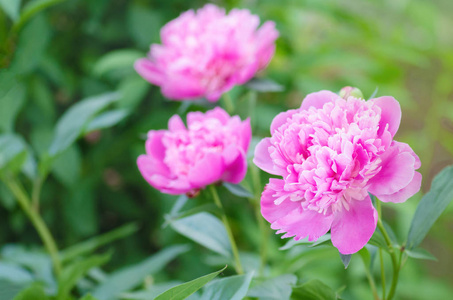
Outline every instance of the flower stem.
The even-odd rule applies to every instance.
[[[233,255],[235,262],[235,268],[237,273],[239,274],[243,274],[243,271],[239,256],[239,255],[236,243],[233,236],[226,214],[221,202],[218,194],[214,185],[210,185],[209,188],[215,203],[217,207],[221,210],[222,214],[222,221],[225,227],[231,246]]]
[[[257,167],[251,165],[251,173],[253,182],[255,198],[250,200],[254,206],[255,214],[258,224],[261,235],[260,251],[261,263],[259,272],[262,274],[267,260],[267,249],[269,234],[269,230],[265,223],[264,219],[261,214],[260,206],[261,190],[261,184],[260,175]]]
[[[45,247],[50,255],[53,265],[55,273],[58,278],[61,272],[61,265],[58,252],[58,249],[54,240],[48,228],[41,217],[37,211],[32,208],[30,200],[23,187],[15,180],[11,179],[7,179],[6,183],[15,196],[18,202],[32,223],[39,235],[44,244]]]
[[[231,97],[228,92],[226,92],[222,95],[222,99],[224,103],[226,110],[229,114],[232,114],[234,111],[234,105]]]
[[[380,266],[381,268],[381,275],[382,293],[382,297],[385,298],[386,292],[386,286],[385,271],[384,262],[383,258],[382,249],[379,249]]]
[[[388,294],[386,298],[383,299],[390,300],[394,297],[396,291],[401,263],[401,252],[400,255],[400,259],[398,260],[395,252],[395,248],[393,246],[390,238],[381,220],[381,215],[379,215],[377,225],[379,229],[382,233],[385,240],[387,244],[391,258],[393,270],[392,283]],[[379,207],[378,211],[380,211],[380,204],[378,200],[377,202]]]

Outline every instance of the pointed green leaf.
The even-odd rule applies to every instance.
[[[113,126],[117,124],[127,117],[128,116],[130,112],[128,110],[122,109],[115,109],[117,110],[112,110],[102,113],[98,116],[93,119],[87,126],[85,130],[86,133],[96,130],[108,128]]]
[[[228,257],[231,257],[231,247],[226,230],[222,222],[217,218],[210,214],[205,212],[201,212],[184,218],[175,220],[170,223],[171,226],[174,230],[213,251]]]
[[[248,190],[242,186],[238,184],[233,184],[225,182],[223,182],[223,186],[229,191],[233,194],[239,197],[248,198],[252,198],[254,197],[252,193]]]
[[[293,285],[295,285],[297,281],[297,277],[292,274],[285,274],[267,280],[263,280],[253,279],[252,285],[247,294],[248,297],[255,297],[264,300],[289,300],[291,293]]]
[[[346,270],[350,262],[352,255],[352,254],[345,255],[341,253],[339,253],[340,257],[341,260]]]
[[[411,224],[406,245],[407,249],[411,250],[417,247],[423,240],[435,222],[453,199],[453,166],[448,166],[441,171],[433,180],[430,191],[425,194],[418,205]]]
[[[205,285],[209,282],[219,274],[226,269],[226,266],[220,270],[198,278],[180,285],[174,287],[166,291],[154,299],[156,300],[174,300],[185,299],[194,293]]]
[[[27,147],[23,139],[19,136],[15,134],[0,134],[0,171],[4,171],[7,170],[12,172],[16,172],[21,166],[25,161]]]
[[[90,294],[88,294],[79,299],[82,300],[98,300],[98,299],[94,297]]]
[[[292,299],[316,300],[335,300],[336,296],[335,292],[327,285],[320,281],[315,279],[316,280],[311,280],[305,283],[298,287],[293,288]]]
[[[23,107],[25,102],[26,90],[24,85],[20,84],[14,84],[12,88],[10,88],[8,92],[1,97],[0,98],[0,131],[6,132],[10,132],[14,131],[14,124],[17,116]]]
[[[405,250],[406,255],[412,258],[418,259],[431,260],[437,261],[437,258],[431,254],[431,253],[426,250],[422,248],[415,248],[417,249],[409,250]]]
[[[121,49],[119,50],[111,51],[100,58],[96,63],[93,68],[93,73],[98,76],[102,76],[111,72],[120,70],[122,73],[126,70],[130,72],[134,72],[133,66],[135,61],[140,58],[144,57],[144,54],[142,52],[132,49]]]
[[[212,282],[207,285],[204,290],[202,295],[201,300],[222,299],[237,300],[241,300],[246,296],[253,276],[253,272],[244,275],[240,275],[232,276],[220,279]]]
[[[32,300],[30,299],[37,300],[47,300],[49,299],[46,295],[42,286],[38,284],[33,284],[33,285],[20,292],[19,294],[15,296],[13,300]]]
[[[20,9],[21,0],[0,0],[0,6],[7,15],[14,21],[18,18]]]
[[[31,18],[36,14],[42,10],[46,8],[64,1],[66,0],[33,0],[28,2],[27,3],[23,8],[21,12],[20,17],[14,26],[14,30],[18,31],[18,29],[19,31],[23,25]]]

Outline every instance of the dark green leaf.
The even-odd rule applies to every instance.
[[[152,10],[147,6],[142,5],[138,4],[134,4],[129,6],[128,17],[127,19],[129,32],[139,47],[144,49],[148,49],[151,43],[159,41],[159,31],[162,26],[164,22],[158,12]]]
[[[423,240],[435,222],[453,199],[453,166],[448,166],[441,171],[433,180],[430,191],[425,194],[418,205],[411,224],[406,245],[407,249],[411,250],[417,247]]]
[[[226,266],[220,270],[198,278],[180,285],[174,287],[166,291],[154,299],[156,300],[174,300],[185,299],[194,293],[205,285],[219,274],[226,269]]]
[[[53,174],[58,181],[67,187],[71,187],[79,181],[81,170],[82,159],[79,148],[73,144],[61,153],[53,160],[51,169]]]
[[[98,266],[102,265],[107,262],[110,258],[110,253],[102,255],[95,255],[80,261],[76,261],[64,268],[59,280],[57,299],[67,299],[69,296],[71,291],[77,282],[91,269]]]
[[[128,224],[104,234],[99,236],[97,236],[83,242],[79,243],[64,250],[60,253],[61,261],[69,261],[75,258],[80,256],[85,255],[94,251],[98,248],[119,239],[129,236],[134,233],[138,230],[138,226],[134,223]]]
[[[116,271],[109,276],[97,287],[92,292],[93,296],[101,300],[109,300],[119,296],[123,292],[130,290],[140,284],[146,276],[155,274],[161,270],[168,263],[179,255],[189,250],[187,245],[177,245],[179,246],[174,246],[164,249],[145,260],[137,264]]]
[[[264,280],[253,279],[252,285],[247,294],[248,297],[255,297],[261,300],[286,300],[290,299],[291,292],[292,286],[296,284],[297,280],[296,276],[292,274],[286,274],[273,278],[262,281]]]
[[[422,248],[415,248],[417,249],[409,250],[406,249],[405,252],[409,257],[417,259],[432,260],[437,261],[437,258],[431,254],[431,253],[426,250]]]
[[[29,19],[42,10],[46,8],[64,1],[66,0],[33,0],[29,2],[23,7],[23,8],[19,19],[14,26],[15,31],[21,30],[20,29]]]
[[[180,284],[182,284],[182,282],[178,281],[168,281],[170,282],[156,283],[154,284],[144,290],[134,291],[135,292],[122,293],[121,296],[122,299],[133,300],[146,300],[153,299],[167,290]]]
[[[223,186],[229,191],[233,194],[239,197],[248,198],[252,198],[254,197],[252,193],[242,186],[238,184],[232,184],[227,182],[223,182]]]
[[[113,102],[119,99],[120,95],[116,93],[108,93],[102,95],[86,99],[76,103],[66,111],[57,123],[54,138],[49,150],[50,155],[54,156],[60,153],[69,147],[79,136],[83,131],[90,120],[100,111]]]
[[[255,78],[253,78],[253,79],[246,83],[245,85],[247,88],[261,92],[279,92],[284,90],[284,87],[277,83],[269,79]]]
[[[208,284],[204,289],[201,299],[203,300],[220,299],[239,300],[243,299],[246,295],[248,291],[253,275],[253,273],[247,273],[249,274],[242,275],[232,276],[216,280]]]
[[[345,255],[341,253],[339,253],[341,260],[346,270],[350,262],[352,256],[351,254]]]
[[[336,296],[335,292],[327,285],[320,281],[315,279],[316,280],[311,280],[305,283],[298,287],[293,288],[291,299],[317,300],[335,300]]]
[[[0,131],[6,132],[10,132],[14,131],[14,125],[16,118],[18,114],[24,106],[26,93],[25,87],[21,84],[15,84],[4,96],[0,97]]]
[[[226,230],[222,222],[212,215],[206,212],[203,212],[173,221],[170,224],[174,230],[213,251],[228,257],[231,257],[231,247]]]

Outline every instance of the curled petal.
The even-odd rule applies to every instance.
[[[217,153],[207,153],[201,160],[196,163],[196,165],[191,168],[188,175],[189,182],[195,186],[193,187],[203,187],[213,183],[220,179],[225,168],[222,156]]]
[[[336,99],[340,97],[336,94],[330,91],[324,90],[321,91],[312,93],[311,93],[306,96],[303,101],[300,109],[307,110],[311,107],[318,109],[323,107],[325,103],[333,102]]]
[[[373,234],[376,228],[378,217],[377,212],[373,206],[370,198],[368,196],[362,200],[352,200],[350,203],[349,210],[343,209],[335,213],[335,216],[332,224],[331,233],[331,239],[333,244],[339,251],[341,253],[346,255],[355,253],[365,246]]]
[[[182,120],[179,115],[173,115],[170,119],[168,123],[168,127],[170,131],[172,131],[185,130],[186,128]]]
[[[142,59],[137,60],[134,65],[135,70],[146,80],[153,84],[160,85],[165,81],[165,74],[153,63],[147,59],[146,58],[142,58]]]
[[[291,119],[291,116],[299,111],[300,110],[288,110],[288,111],[280,113],[274,118],[271,124],[270,130],[272,135],[282,124],[285,124],[290,117]]]
[[[247,166],[246,157],[245,153],[232,145],[228,147],[224,150],[223,155],[225,167],[221,180],[232,183],[237,184],[241,182],[245,176],[247,171]]]
[[[388,96],[385,96],[377,98],[371,100],[378,106],[381,108],[381,118],[379,126],[378,135],[382,135],[383,131],[388,123],[388,129],[392,136],[393,137],[396,133],[399,127],[401,119],[401,108],[397,100],[392,97]]]
[[[408,199],[414,195],[419,191],[421,187],[422,175],[418,172],[414,172],[414,175],[412,180],[407,186],[395,193],[389,195],[383,194],[376,194],[375,196],[380,200],[384,202],[389,202],[400,203],[404,202]]]
[[[270,156],[269,149],[272,146],[269,138],[264,138],[264,139],[260,141],[257,145],[255,149],[255,153],[253,161],[256,166],[257,166],[264,171],[269,173],[271,174],[278,175],[278,174],[274,169],[274,164]]]

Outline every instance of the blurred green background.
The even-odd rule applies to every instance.
[[[181,103],[165,101],[157,87],[149,85],[134,72],[132,65],[135,59],[146,55],[151,43],[159,43],[159,28],[185,10],[202,7],[207,1],[168,0],[164,1],[126,0],[66,0],[38,13],[26,24],[15,40],[7,40],[11,22],[8,14],[0,11],[0,36],[3,66],[13,66],[20,73],[21,83],[8,94],[11,102],[0,102],[0,132],[16,132],[23,135],[38,157],[49,147],[57,118],[72,104],[84,98],[110,91],[120,91],[123,97],[113,105],[118,109],[126,109],[128,113],[115,127],[90,133],[63,153],[53,164],[51,175],[42,188],[41,211],[61,249],[129,222],[138,222],[140,231],[105,248],[114,250],[113,257],[103,270],[108,271],[138,262],[167,245],[190,242],[167,227],[163,229],[164,217],[176,201],[176,197],[163,195],[149,186],[140,175],[135,162],[138,155],[144,152],[144,136],[149,129],[165,129],[168,118],[179,110]],[[338,91],[344,86],[355,86],[361,89],[366,97],[378,89],[377,96],[392,95],[400,102],[403,112],[402,123],[396,139],[410,144],[422,161],[423,191],[428,191],[433,176],[453,160],[453,2],[449,0],[381,0],[377,1],[349,0],[340,1],[239,0],[235,1],[213,1],[220,6],[248,8],[264,20],[274,20],[280,33],[275,56],[268,67],[261,75],[284,85],[284,92],[258,94],[256,107],[253,113],[254,135],[258,137],[268,136],[271,119],[281,111],[298,107],[305,94],[323,89]],[[449,205],[422,245],[436,256],[439,261],[408,261],[402,272],[397,299],[449,299],[453,293],[453,206]],[[343,299],[372,299],[360,259],[354,256],[349,268],[345,271],[334,248],[318,248],[310,250],[300,245],[284,252],[277,249],[286,242],[275,235],[270,242],[269,265],[277,265],[283,260],[284,273],[296,272],[300,280],[318,278],[337,290],[346,286],[342,293]],[[4,185],[0,182],[0,245],[17,244],[32,249],[41,243],[35,231]],[[216,269],[220,262],[200,245],[192,248],[155,278],[157,282],[172,279],[186,281]],[[223,191],[225,205],[233,219],[234,230],[239,239],[240,249],[251,253],[259,248],[258,231],[251,206],[243,199],[229,196]],[[384,216],[401,240],[406,236],[415,207],[421,197],[420,193],[402,205],[384,205]],[[238,87],[230,93],[237,98],[237,106],[247,94]],[[202,195],[187,205],[191,207],[209,201]],[[3,105],[14,106],[12,114]]]

